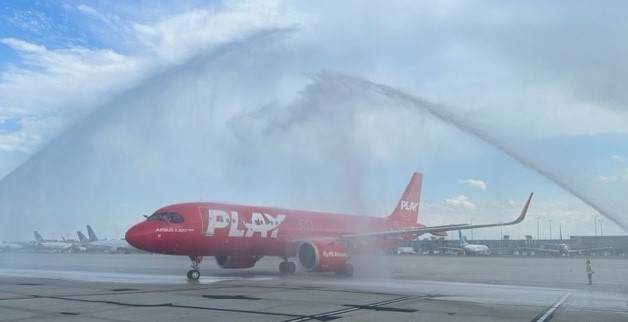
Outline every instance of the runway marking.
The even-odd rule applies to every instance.
[[[74,281],[112,283],[154,284],[181,284],[183,279],[187,284],[187,280],[177,275],[160,275],[140,274],[107,272],[89,272],[74,270],[70,271],[60,270],[30,269],[22,269],[0,268],[0,277],[20,277],[57,280]],[[215,277],[207,276],[203,276],[197,283],[207,285],[227,281],[238,281],[242,280],[251,281],[258,281],[273,280],[277,277],[241,277],[219,276]]]
[[[260,300],[260,298],[243,295],[202,295],[203,298],[216,299],[236,300]]]
[[[228,309],[212,307],[205,307],[182,305],[170,303],[150,304],[134,304],[115,301],[99,300],[78,299],[59,296],[47,296],[31,295],[30,298],[42,298],[80,302],[99,303],[122,306],[137,307],[166,307],[215,311],[231,312],[236,313],[254,314],[289,317],[292,318],[284,322],[294,322],[315,320],[322,321],[328,321],[336,319],[335,315],[352,312],[363,309],[377,310],[379,306],[391,304],[420,297],[421,296],[407,296],[360,306],[354,306],[344,309],[337,310],[319,314],[306,316],[302,315],[276,312],[270,312],[234,309]],[[62,314],[73,313],[65,312],[59,312]],[[389,308],[379,308],[384,311]],[[405,312],[403,309],[398,312]]]
[[[351,312],[363,309],[367,309],[376,310],[377,307],[390,304],[417,298],[420,296],[406,296],[402,297],[384,301],[374,303],[366,305],[358,305],[352,306],[348,308],[322,313],[314,315],[301,317],[283,321],[286,322],[298,322],[314,320],[323,321],[329,321],[335,319],[333,316],[337,315]],[[382,311],[389,308],[381,308]]]
[[[542,315],[537,319],[537,318],[533,319],[532,322],[541,322],[548,321],[551,319],[553,312],[561,306],[572,293],[567,293],[560,299]]]
[[[277,316],[288,317],[302,317],[302,315],[294,314],[269,312],[235,309],[228,309],[212,307],[204,307],[187,305],[183,305],[170,303],[148,304],[127,303],[115,301],[99,300],[78,299],[59,296],[47,296],[31,295],[31,298],[40,298],[62,300],[69,301],[93,303],[100,303],[120,306],[152,308],[155,307],[167,307],[189,309],[229,312],[238,313],[253,314]]]

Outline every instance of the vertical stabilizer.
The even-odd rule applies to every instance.
[[[85,245],[89,244],[90,241],[87,238],[81,231],[77,231],[77,234],[79,238],[81,245],[85,246]]]
[[[96,241],[98,241],[98,239],[91,227],[90,225],[86,225],[87,229],[90,243],[91,242]]]
[[[37,242],[39,243],[44,242],[44,240],[40,234],[36,231],[34,231],[34,235]]]
[[[388,218],[390,220],[411,222],[409,223],[417,224],[420,198],[422,181],[422,173],[415,172],[411,178],[402,195],[397,205]]]
[[[464,246],[468,244],[465,237],[462,235],[461,230],[457,231],[459,232],[459,236],[460,246]]]

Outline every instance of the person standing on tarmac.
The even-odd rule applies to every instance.
[[[586,268],[588,279],[588,285],[592,285],[592,276],[594,272],[592,269],[591,262],[588,258],[586,261]]]

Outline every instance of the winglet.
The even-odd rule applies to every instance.
[[[531,193],[530,193],[529,197],[526,202],[518,218],[511,222],[503,224],[505,225],[511,225],[519,223],[523,221],[525,217],[529,207],[529,205],[533,196],[533,192]]]
[[[387,237],[407,235],[409,234],[418,235],[426,233],[431,233],[438,236],[445,235],[447,231],[472,229],[477,228],[482,228],[504,226],[517,224],[523,221],[528,210],[533,194],[531,193],[526,202],[519,216],[513,221],[505,223],[501,222],[497,223],[475,225],[463,224],[455,224],[439,226],[424,227],[420,227],[395,231],[383,231],[342,236],[342,238],[354,238],[358,237],[362,238],[367,236],[374,237],[378,236],[381,237]],[[389,218],[393,217],[398,209],[396,208]]]

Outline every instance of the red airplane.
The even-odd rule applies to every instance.
[[[523,221],[532,197],[531,193],[519,217],[512,222],[480,225],[457,224],[427,227],[417,223],[422,177],[421,173],[414,173],[392,214],[385,218],[336,214],[278,208],[202,202],[169,205],[158,210],[144,221],[133,226],[126,232],[126,241],[136,248],[156,253],[188,256],[192,262],[192,268],[187,275],[190,280],[197,280],[200,276],[199,267],[203,256],[214,256],[220,268],[251,268],[264,256],[275,256],[283,259],[278,270],[283,273],[295,273],[296,265],[288,259],[294,257],[303,271],[334,272],[340,275],[353,275],[353,266],[349,262],[350,254],[367,251],[384,250],[407,242],[422,234],[429,233],[440,236],[446,235],[446,231],[510,225]]]

